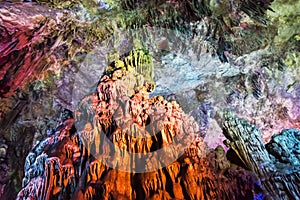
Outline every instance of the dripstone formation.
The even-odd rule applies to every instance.
[[[250,170],[256,174],[262,182],[262,186],[265,191],[268,199],[300,199],[299,185],[300,177],[299,171],[300,167],[299,162],[299,137],[300,131],[294,129],[284,130],[279,134],[273,136],[270,142],[265,145],[262,142],[260,131],[254,126],[248,123],[246,120],[242,119],[234,118],[230,113],[226,113],[225,116],[224,129],[224,133],[227,139],[225,142],[230,148],[227,153],[227,157],[231,158],[232,161],[241,165],[245,168]]]
[[[200,136],[199,129],[193,118],[184,113],[175,101],[169,102],[160,96],[150,98],[148,92],[152,87],[143,77],[132,68],[119,61],[112,70],[111,66],[101,78],[96,91],[83,99],[73,118],[71,113],[67,112],[59,126],[48,136],[41,141],[27,156],[24,171],[23,188],[19,193],[17,199],[136,199],[252,199],[264,196],[264,192],[257,177],[253,172],[232,164],[226,157],[226,153],[220,145],[215,150],[207,147]],[[184,152],[179,155],[178,150],[184,146]],[[165,148],[173,144],[175,148]],[[125,156],[133,154],[137,156]]]
[[[30,1],[0,0],[0,199],[64,199],[263,199],[300,199],[299,188],[299,131],[295,129],[280,130],[289,127],[300,128],[300,92],[299,75],[300,51],[299,1],[265,0],[196,1],[186,0],[159,1],[105,0]],[[94,63],[86,70],[87,78],[92,82],[77,79],[79,65],[93,53],[97,61],[105,61],[92,51],[114,34],[119,55],[134,49],[146,48],[155,60],[156,90],[152,93],[154,85],[150,77],[152,69],[134,65],[128,66],[126,59],[113,63],[101,77],[93,71],[99,66]],[[128,43],[130,47],[125,47],[119,30],[136,31],[141,28],[141,37]],[[83,99],[77,97],[87,92],[89,88],[78,88],[75,84],[92,86],[95,76],[97,83],[94,90]],[[223,114],[224,109],[229,109],[237,115],[251,121],[255,126],[242,119],[234,117],[229,113]],[[224,143],[229,149],[218,146],[223,140],[221,127],[227,139]],[[197,62],[186,55],[191,53]],[[216,149],[209,148],[204,141],[208,143]],[[170,79],[175,74],[181,78]]]

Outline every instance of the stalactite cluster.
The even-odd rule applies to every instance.
[[[224,133],[228,141],[225,143],[229,146],[232,153],[236,159],[236,164],[239,161],[248,169],[256,174],[262,182],[262,186],[265,191],[268,198],[271,199],[300,199],[298,186],[299,176],[299,161],[298,146],[300,141],[299,138],[299,130],[289,129],[291,130],[283,130],[282,133],[273,136],[271,141],[265,145],[262,143],[261,134],[259,130],[244,119],[234,118],[230,113],[226,113],[224,121]]]
[[[175,101],[169,102],[160,96],[150,98],[144,84],[143,77],[130,68],[129,70],[117,68],[112,74],[102,76],[96,92],[84,98],[75,114],[75,120],[70,116],[62,121],[52,134],[41,141],[29,154],[26,159],[25,170],[25,176],[23,180],[23,188],[18,195],[18,199],[28,198],[57,199],[69,198],[78,199],[93,199],[97,198],[106,199],[234,199],[253,199],[256,195],[264,194],[254,173],[240,167],[234,167],[226,157],[224,149],[220,146],[215,149],[210,149],[203,141],[199,133],[199,129],[193,118],[186,115]],[[171,145],[178,139],[176,149],[170,149],[166,153],[157,151]],[[181,155],[175,155],[180,148],[180,145],[187,145]],[[136,173],[141,166],[145,169],[145,173]],[[137,156],[129,157],[125,155],[136,152]],[[114,145],[110,146],[106,140],[110,141]],[[143,156],[137,153],[144,153],[145,161]]]
[[[108,0],[58,1],[54,0],[12,1],[0,1],[0,199],[35,199],[250,199],[299,199],[300,130],[299,103],[299,83],[298,79],[299,49],[298,2],[275,0],[188,0],[176,1]],[[125,37],[118,35],[120,30],[128,33],[135,32],[140,38],[127,41],[139,49],[131,51],[122,50],[123,56],[108,66],[94,90],[82,99],[76,110],[72,92],[77,89],[86,92],[88,88],[74,88],[76,80],[80,64],[97,45],[112,41],[106,40],[112,36],[117,42]],[[168,72],[164,76],[182,73],[191,82],[198,81],[194,88],[188,86],[179,94],[155,89],[154,68],[162,68],[155,73]],[[180,59],[191,51],[196,55],[201,72],[197,79],[187,70],[180,71],[180,67],[191,67]],[[228,139],[212,150],[206,143],[204,138],[210,130],[223,135]],[[248,120],[237,118],[228,113],[222,114],[224,105]],[[185,112],[185,106],[196,102],[197,106],[191,113]],[[195,99],[178,102],[183,98],[195,93]],[[176,88],[185,83],[186,79],[179,79]],[[212,140],[211,145],[216,139],[211,135],[205,140]],[[87,79],[92,79],[93,72],[92,68]],[[296,128],[282,130],[283,126]],[[211,73],[206,72],[206,66],[210,67]],[[158,66],[153,66],[152,57]],[[170,80],[162,78],[162,82]]]

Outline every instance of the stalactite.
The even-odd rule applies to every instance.
[[[175,101],[169,102],[160,96],[151,98],[139,78],[140,74],[131,75],[136,72],[130,72],[124,71],[122,76],[113,80],[114,74],[99,82],[97,93],[84,98],[77,111],[75,120],[68,118],[61,122],[53,135],[48,136],[28,155],[25,167],[29,171],[24,178],[24,187],[20,192],[18,198],[29,197],[33,191],[43,191],[44,199],[59,198],[66,197],[91,199],[95,198],[108,199],[153,199],[157,198],[164,199],[178,198],[183,199],[235,199],[244,198],[249,199],[257,194],[252,192],[256,180],[252,174],[244,169],[232,170],[230,162],[226,159],[225,152],[220,146],[213,150],[205,144],[199,133],[199,128],[192,117],[186,115]],[[121,85],[125,81],[130,81],[133,88],[134,93],[127,89],[127,93],[118,93],[116,85]],[[233,134],[240,134],[231,126],[232,121],[226,123],[228,139],[241,137]],[[145,167],[146,173],[125,172],[121,170],[137,170],[141,167]],[[252,166],[253,159],[240,155],[243,160]],[[251,131],[255,128],[250,125],[251,129],[239,127],[239,131],[244,130]],[[235,145],[237,152],[244,149],[242,145]],[[179,143],[174,147],[167,149],[174,141]],[[185,148],[181,155],[177,153],[178,148]],[[70,130],[75,126],[77,130],[70,135]],[[161,155],[156,152],[151,153],[151,151],[160,149]],[[37,178],[43,184],[35,185]],[[225,181],[229,181],[229,185],[221,185]],[[98,100],[92,97],[99,96]],[[258,137],[255,141],[260,141]],[[249,169],[257,169],[253,167]]]

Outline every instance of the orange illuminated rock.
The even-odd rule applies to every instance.
[[[193,118],[184,113],[180,107],[175,101],[169,102],[160,96],[150,97],[144,84],[143,77],[135,72],[124,69],[120,69],[102,77],[96,92],[84,98],[75,114],[75,122],[71,117],[62,122],[55,132],[40,142],[27,157],[25,168],[26,172],[23,182],[23,188],[20,192],[17,199],[31,198],[52,199],[230,199],[253,198],[254,194],[254,179],[251,174],[242,169],[235,170],[232,176],[230,169],[230,163],[226,158],[224,150],[220,147],[215,150],[209,149],[200,136],[199,129]],[[238,190],[245,191],[237,194]],[[243,181],[242,185],[237,183]],[[177,152],[182,149],[182,153]],[[142,167],[143,171],[139,171]]]

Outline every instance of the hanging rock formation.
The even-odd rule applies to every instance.
[[[40,3],[1,3],[0,14],[0,105],[0,199],[12,199],[18,189],[18,180],[11,177],[23,176],[17,168],[24,163],[23,158],[39,136],[46,135],[27,156],[24,171],[23,185],[17,199],[255,199],[299,199],[299,132],[295,130],[286,130],[276,136],[264,147],[259,130],[244,120],[225,115],[224,132],[229,141],[224,142],[231,148],[226,152],[220,145],[214,150],[207,147],[201,137],[205,135],[211,110],[209,104],[198,107],[194,116],[201,126],[197,126],[193,118],[183,112],[177,102],[167,100],[160,96],[150,98],[148,92],[153,90],[153,84],[132,70],[121,68],[109,70],[102,76],[96,92],[86,97],[81,103],[73,118],[68,111],[54,130],[45,131],[51,119],[56,122],[57,118],[53,113],[43,118],[47,125],[41,125],[40,135],[36,133],[37,127],[31,125],[41,121],[33,115],[28,119],[26,106],[31,107],[32,102],[40,99],[42,91],[52,94],[52,90],[45,89],[39,83],[47,82],[52,72],[64,71],[63,76],[67,76],[59,85],[55,98],[63,107],[68,108],[70,99],[69,89],[76,69],[76,64],[92,49],[94,44],[101,42],[112,32],[115,26],[129,28],[147,25],[171,28],[192,35],[202,34],[212,47],[211,55],[217,54],[221,62],[232,62],[228,52],[238,55],[265,47],[260,40],[268,37],[271,42],[277,33],[270,28],[265,30],[254,22],[249,24],[244,19],[249,17],[260,23],[268,25],[264,15],[273,0],[213,1],[154,1],[146,2],[126,0],[116,6],[122,9],[111,10],[113,14],[106,12],[112,8],[105,4],[111,0],[101,1],[105,8],[98,11],[108,18],[100,18],[91,23],[82,22],[69,13],[71,9],[82,21],[93,21],[97,16],[88,17],[80,16],[85,11],[76,11],[71,7],[78,2],[37,1]],[[261,100],[266,90],[275,86],[264,84],[268,77],[255,72],[250,81],[251,91],[256,99]],[[290,78],[298,75],[294,69],[286,69],[290,72],[283,76],[280,71],[278,77],[288,80],[286,85],[293,101],[298,102],[298,79]],[[290,45],[282,45],[286,56],[278,56],[286,59],[286,63],[291,65],[297,69],[299,51]],[[283,126],[298,127],[299,118],[289,116],[288,109],[297,114],[298,107],[281,107],[271,101],[268,103],[281,112],[280,117],[298,122],[297,126],[284,123]],[[33,87],[32,96],[21,95],[28,84]],[[239,92],[244,90],[230,92],[230,102],[240,98]],[[288,39],[295,35],[294,43],[298,44],[296,28],[291,28]],[[46,110],[50,110],[52,104],[42,104],[47,100],[43,99],[39,106]],[[240,67],[253,68],[250,64],[242,58]],[[289,25],[290,18],[283,14],[284,20],[274,20]],[[262,67],[273,68],[274,60],[267,65],[262,61]],[[268,33],[253,37],[253,30]],[[95,0],[87,7],[97,11]],[[247,110],[255,110],[257,102],[253,101],[255,105],[247,106]],[[7,131],[13,124],[17,124],[19,129]],[[158,46],[163,50],[169,50],[162,43]],[[225,83],[229,88],[237,82]],[[201,90],[198,101],[202,101],[203,92]],[[145,169],[145,173],[139,173],[141,165]],[[69,11],[58,10],[54,7],[70,9]],[[200,30],[202,22],[208,27]],[[286,51],[286,46],[290,47],[294,51]],[[87,0],[78,4],[90,4]],[[298,7],[288,1],[291,7]],[[41,113],[37,116],[44,116],[45,112]],[[279,69],[284,69],[282,62]],[[279,35],[286,32],[278,31]],[[270,57],[276,60],[272,53]],[[221,71],[218,65],[216,71]],[[202,42],[195,42],[196,46]],[[177,151],[183,148],[183,152]]]
[[[299,171],[300,167],[299,162],[299,143],[300,145],[299,137],[300,131],[293,129],[287,130],[283,130],[280,134],[274,135],[269,143],[265,145],[263,144],[260,131],[254,126],[250,124],[244,119],[234,118],[230,113],[226,113],[224,121],[224,133],[227,139],[225,142],[230,148],[227,155],[233,161],[234,158],[235,163],[242,163],[243,166],[256,174],[262,182],[262,186],[265,191],[267,191],[267,195],[269,199],[299,199],[300,197],[299,187],[300,175]]]
[[[188,199],[252,199],[264,194],[254,173],[239,167],[233,168],[227,158],[224,150],[220,145],[214,150],[207,147],[200,136],[198,127],[193,119],[184,113],[175,101],[169,102],[158,96],[150,98],[147,90],[152,90],[148,82],[143,80],[143,77],[121,61],[113,69],[109,67],[106,73],[102,76],[96,92],[84,98],[75,114],[75,120],[69,113],[51,135],[42,140],[29,154],[26,159],[25,169],[25,176],[23,180],[23,188],[19,193],[17,199],[31,198],[36,199]],[[184,144],[185,148],[181,155],[177,152]],[[145,173],[135,173],[140,171],[141,166]],[[175,149],[166,147],[175,144]],[[130,153],[136,155],[127,157]]]

